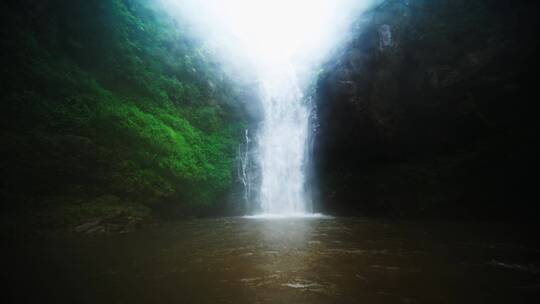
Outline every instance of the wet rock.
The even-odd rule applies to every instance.
[[[380,26],[378,31],[379,37],[379,48],[381,51],[387,48],[389,48],[393,46],[392,33],[390,25],[385,24]]]
[[[80,225],[75,227],[74,231],[78,233],[94,234],[105,233],[125,233],[141,228],[143,225],[143,220],[140,218],[134,217],[125,212],[121,212],[110,216],[97,219],[91,221]]]
[[[95,220],[97,221],[93,221],[82,224],[74,228],[75,232],[82,233],[87,232],[97,227],[99,227],[101,221],[99,220]]]

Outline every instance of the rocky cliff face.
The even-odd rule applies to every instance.
[[[538,64],[536,56],[538,45],[535,35],[538,24],[532,0],[513,2],[488,0],[482,1],[386,1],[363,17],[357,24],[354,37],[338,56],[327,64],[318,86],[318,104],[320,125],[315,152],[319,179],[321,208],[325,211],[411,217],[424,216],[500,218],[515,214],[525,215],[531,206],[525,196],[532,193],[532,180],[527,176],[534,161],[533,145],[537,124],[532,108],[537,96],[534,77]]]

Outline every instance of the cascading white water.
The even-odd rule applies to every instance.
[[[282,64],[267,71],[261,79],[262,101],[264,113],[264,120],[258,135],[258,150],[257,161],[261,171],[261,181],[259,202],[261,211],[265,214],[296,215],[311,211],[310,200],[306,195],[305,186],[305,167],[307,160],[307,142],[309,126],[309,110],[298,82],[295,67],[290,64]]]
[[[251,199],[251,195],[253,184],[253,179],[251,173],[250,175],[251,164],[250,145],[251,141],[248,128],[246,129],[244,135],[244,143],[239,146],[237,154],[239,161],[238,172],[238,176],[243,185],[244,191],[244,202],[249,203]]]

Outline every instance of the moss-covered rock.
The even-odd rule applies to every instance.
[[[180,216],[221,212],[224,207],[225,196],[233,184],[235,152],[244,128],[245,118],[242,108],[238,106],[234,85],[218,68],[202,46],[184,32],[183,28],[162,12],[151,6],[152,2],[127,0],[74,2],[65,0],[29,1],[3,1],[0,6],[2,22],[0,30],[3,44],[1,59],[2,71],[0,119],[2,180],[0,191],[6,212],[30,213],[38,209],[51,211],[50,217],[64,217],[65,224],[79,224],[87,217],[101,217],[120,212],[145,216],[149,210]],[[118,198],[113,201],[102,198]]]

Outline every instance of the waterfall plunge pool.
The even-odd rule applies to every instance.
[[[526,227],[500,225],[439,222],[410,222],[334,217],[291,218],[281,220],[260,218],[194,219],[119,235],[82,237],[78,235],[15,242],[4,247],[4,281],[10,282],[5,295],[16,302],[53,303],[344,303],[526,303],[540,296],[539,260],[540,249],[533,236],[528,236]]]

